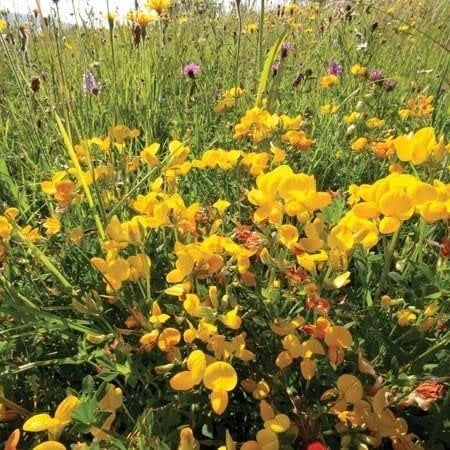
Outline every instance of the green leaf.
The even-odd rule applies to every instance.
[[[91,425],[95,423],[96,419],[97,406],[97,402],[95,398],[91,398],[83,401],[72,413],[72,419],[81,423],[85,425]]]
[[[276,56],[279,52],[282,44],[286,36],[287,32],[286,29],[280,36],[277,41],[275,45],[271,48],[265,60],[265,61],[262,73],[260,77],[258,88],[256,101],[254,107],[261,107],[264,93],[266,90],[269,79],[270,78],[271,70],[273,64]]]

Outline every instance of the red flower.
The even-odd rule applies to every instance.
[[[320,441],[315,441],[306,445],[305,450],[327,450],[328,448],[328,446]]]

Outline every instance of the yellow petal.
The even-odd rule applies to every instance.
[[[267,401],[263,399],[260,403],[260,415],[264,422],[265,422],[274,418],[275,418],[275,413],[273,409]]]
[[[390,217],[386,216],[380,221],[379,226],[379,230],[381,234],[390,234],[395,232],[399,229],[401,225],[401,222],[398,218],[394,217]]]
[[[23,430],[29,432],[38,432],[47,430],[52,427],[59,425],[61,421],[52,417],[48,414],[44,413],[42,414],[38,414],[31,417],[25,422],[23,426]]]
[[[277,414],[274,419],[269,420],[265,421],[264,426],[268,429],[276,433],[282,433],[289,429],[289,428],[291,424],[290,420],[288,416],[284,414]]]
[[[332,326],[327,329],[325,336],[325,342],[329,347],[334,346],[342,347],[343,348],[347,348],[351,347],[353,342],[351,334],[348,329],[342,326]]]
[[[228,395],[227,391],[223,390],[214,390],[211,394],[210,400],[211,402],[211,406],[213,410],[216,414],[221,415],[225,411],[228,404]]]
[[[278,450],[279,448],[279,443],[277,435],[272,431],[267,429],[263,429],[258,432],[256,436],[257,441],[261,448],[261,450]]]
[[[33,446],[33,450],[66,450],[66,447],[62,444],[56,441],[46,441],[34,447]]]
[[[209,389],[213,390],[213,391],[217,390],[232,391],[235,387],[237,383],[237,375],[235,369],[229,363],[218,361],[211,364],[206,368],[203,379],[204,385]]]
[[[70,420],[72,411],[80,404],[80,400],[74,395],[69,395],[59,404],[55,412],[55,418],[61,421],[66,421]]]
[[[244,443],[241,447],[241,450],[261,450],[261,446],[255,441],[251,440],[253,441],[248,441]]]
[[[280,242],[288,248],[298,240],[299,234],[297,229],[294,225],[285,224],[280,227],[279,232],[278,231],[279,235]]]
[[[300,366],[301,373],[304,379],[309,381],[310,380],[315,376],[316,372],[316,362],[309,358],[306,358],[301,361]]]
[[[222,319],[222,323],[229,328],[233,329],[235,330],[240,328],[242,321],[241,317],[239,317],[238,312],[238,306],[236,306],[233,310],[224,315]]]
[[[200,350],[194,350],[189,356],[187,362],[187,368],[191,371],[192,377],[194,384],[199,384],[203,377],[206,367],[206,357],[204,353]]]
[[[191,371],[184,371],[174,375],[170,380],[169,383],[172,389],[180,391],[186,391],[192,389],[195,385],[194,379],[193,379]]]
[[[339,377],[337,383],[337,387],[340,392],[344,397],[347,402],[355,404],[362,399],[364,391],[361,383],[358,378],[352,375],[348,374],[344,374]]]
[[[269,395],[270,391],[270,387],[268,383],[263,380],[258,382],[252,394],[255,399],[261,400],[265,398]]]
[[[275,363],[278,368],[283,369],[288,366],[293,363],[293,359],[291,356],[288,351],[282,351],[278,356]]]

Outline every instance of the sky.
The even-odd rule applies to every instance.
[[[107,0],[59,0],[59,8],[62,21],[73,22],[73,4],[78,13],[83,16],[92,8],[97,15],[102,13],[106,15],[107,7]],[[22,14],[29,14],[36,6],[36,0],[0,0],[0,9],[8,9],[13,13],[18,12]],[[121,14],[125,13],[134,8],[135,0],[109,0],[110,10],[118,11]],[[52,8],[54,8],[54,4],[52,0],[40,0],[42,11],[44,16],[48,15]],[[139,0],[140,5],[144,4],[146,0]]]

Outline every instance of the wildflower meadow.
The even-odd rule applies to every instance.
[[[66,22],[68,2],[53,0],[50,14],[44,15],[39,0],[19,16],[0,10],[0,446],[6,450],[170,449],[187,450],[445,450],[450,448],[449,386],[450,212],[450,3],[446,0],[336,0],[281,2],[235,0],[224,4],[208,0],[131,0],[128,14],[117,14],[107,0],[94,0],[104,11],[81,15],[72,1],[72,21]]]

